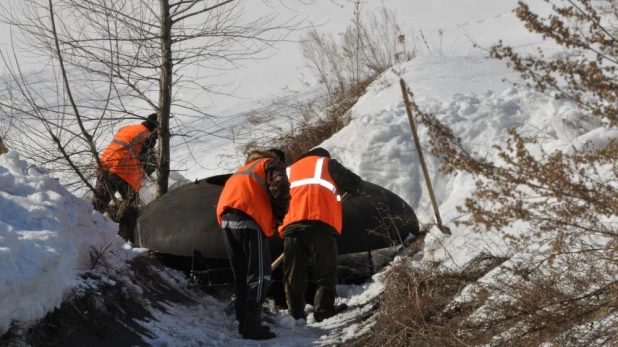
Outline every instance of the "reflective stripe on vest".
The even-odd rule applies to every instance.
[[[121,128],[101,155],[100,160],[104,170],[115,174],[126,182],[137,192],[141,189],[143,170],[139,154],[144,142],[151,135],[151,131],[146,128],[142,123],[135,125],[128,125]]]
[[[290,225],[307,221],[319,221],[332,227],[340,234],[342,229],[343,215],[341,198],[339,195],[339,190],[328,169],[329,161],[328,157],[309,156],[300,160],[295,163],[287,170],[291,187],[290,192],[291,197],[289,210],[284,218],[279,230],[280,235],[283,235],[284,230]]]
[[[295,181],[290,181],[290,189],[301,186],[305,185],[314,184],[320,185],[326,188],[334,194],[336,195],[337,201],[341,201],[341,197],[338,193],[336,187],[330,182],[326,180],[322,179],[321,175],[323,169],[324,157],[319,157],[316,163],[316,165],[313,178],[308,178]],[[290,177],[291,167],[288,167],[286,170],[288,178]]]
[[[251,217],[259,226],[263,233],[268,237],[272,236],[275,231],[275,222],[269,196],[269,187],[266,181],[266,174],[265,163],[273,159],[267,158],[261,158],[247,164],[235,172],[226,183],[221,193],[217,204],[216,211],[219,224],[222,225],[222,216],[227,208],[239,210]]]
[[[240,171],[236,172],[231,176],[230,177],[241,175],[247,175],[253,178],[267,191],[269,189],[267,184],[263,178],[253,171],[257,165],[261,163],[264,160],[256,160],[255,162],[244,171]]]
[[[122,146],[126,149],[127,149],[138,158],[140,156],[139,152],[135,149],[135,145],[139,143],[141,141],[143,141],[143,136],[146,135],[146,137],[151,134],[150,130],[147,129],[139,133],[134,137],[132,138],[131,142],[127,143],[123,141],[116,139],[115,139],[111,142]]]

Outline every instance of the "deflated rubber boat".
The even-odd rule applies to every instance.
[[[194,258],[198,253],[201,259],[220,260],[228,258],[223,241],[223,236],[216,217],[216,205],[224,185],[231,173],[207,178],[186,184],[149,203],[140,213],[135,233],[137,245],[159,253],[177,256]],[[405,201],[391,191],[369,182],[365,181],[365,191],[362,197],[350,197],[343,202],[343,224],[342,233],[338,240],[338,251],[340,256],[365,253],[403,244],[404,240],[413,238],[419,234],[419,226],[415,213]],[[276,259],[283,251],[283,243],[281,238],[274,236],[269,239],[272,260]]]

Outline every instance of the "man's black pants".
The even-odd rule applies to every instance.
[[[268,240],[257,223],[249,216],[241,212],[231,212],[222,216],[222,228],[227,252],[230,259],[236,282],[236,317],[242,325],[246,307],[261,306],[265,299],[271,280],[271,258]]]

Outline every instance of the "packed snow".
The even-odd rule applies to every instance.
[[[433,33],[440,28],[447,28],[441,45],[432,38],[430,50],[442,49],[448,57],[436,55],[429,51],[423,56],[396,67],[378,79],[352,109],[353,120],[347,127],[322,144],[335,158],[367,180],[395,192],[412,206],[422,223],[433,223],[433,214],[411,134],[398,83],[400,76],[408,83],[422,109],[435,115],[455,132],[472,151],[492,157],[491,145],[503,143],[507,129],[514,127],[526,134],[542,135],[544,150],[568,149],[590,140],[599,145],[618,136],[617,132],[579,118],[579,113],[572,103],[540,94],[517,84],[519,77],[501,62],[485,59],[483,50],[471,48],[471,39],[483,48],[502,38],[524,50],[542,43],[527,34],[511,12],[515,2],[486,0],[446,1],[393,1],[384,1],[387,7],[400,10],[418,28]],[[0,334],[4,333],[12,322],[33,322],[59,306],[69,289],[97,285],[80,275],[92,269],[90,255],[93,250],[110,250],[111,269],[122,269],[126,261],[147,250],[130,248],[117,235],[118,226],[107,217],[93,211],[90,204],[76,197],[35,164],[21,160],[16,150],[0,156]],[[151,333],[142,339],[153,346],[179,345],[238,346],[244,345],[295,346],[328,345],[357,337],[372,326],[358,318],[369,314],[383,287],[381,275],[377,274],[367,284],[338,286],[340,300],[352,307],[343,314],[317,324],[310,315],[307,322],[295,322],[282,309],[275,312],[268,323],[279,337],[264,343],[242,340],[233,317],[225,312],[228,301],[186,290],[198,305],[165,306],[165,310],[150,307],[153,320],[137,322]],[[483,250],[500,255],[509,251],[499,235],[477,235],[464,228],[454,228],[453,222],[467,217],[456,211],[475,186],[470,175],[444,176],[438,172],[440,161],[427,152],[428,137],[421,126],[419,135],[444,224],[451,227],[454,236],[446,237],[434,228],[425,242],[425,260],[442,262],[448,266],[460,266]],[[230,115],[207,132],[222,135],[215,138],[204,136],[191,141],[192,152],[177,142],[171,155],[180,159],[172,164],[187,177],[175,173],[170,188],[194,179],[226,172],[240,159],[227,133],[229,126],[244,124],[239,112],[257,104],[221,101],[221,114]],[[286,84],[296,83],[299,57],[295,49],[285,46],[280,54],[233,72],[232,76],[242,83],[252,101],[272,95]],[[342,30],[349,17],[350,4],[332,3],[308,6],[308,15],[315,19],[328,10],[334,17],[323,28],[337,32]],[[182,287],[188,283],[181,274],[170,270],[166,275],[173,285]],[[153,198],[150,182],[142,192],[145,201]],[[265,87],[266,76],[279,76]],[[525,226],[516,224],[512,231],[524,230]],[[231,160],[222,165],[222,156],[230,156]],[[441,4],[447,11],[434,12]],[[296,63],[279,65],[276,60]]]
[[[94,211],[90,204],[74,196],[47,173],[38,167],[19,159],[17,151],[12,151],[0,156],[0,332],[6,332],[11,321],[29,321],[40,318],[55,307],[59,307],[64,293],[78,284],[77,276],[80,270],[88,269],[90,246],[99,249],[108,245],[114,250],[122,247],[124,242],[117,234],[117,226],[109,219]]]

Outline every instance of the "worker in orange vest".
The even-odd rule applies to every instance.
[[[262,340],[277,337],[267,326],[261,326],[262,305],[270,284],[271,272],[271,257],[267,238],[272,236],[288,211],[290,199],[288,179],[285,172],[284,157],[278,155],[277,150],[269,151],[254,151],[250,153],[244,166],[237,170],[226,183],[220,196],[216,211],[218,220],[223,232],[226,248],[236,280],[236,317],[239,323],[239,332],[245,339]]]
[[[290,191],[291,197],[290,208],[279,230],[284,242],[284,285],[289,314],[296,319],[306,319],[305,309],[305,292],[307,284],[307,270],[308,258],[312,256],[314,261],[314,279],[318,287],[314,299],[314,318],[318,322],[331,317],[345,309],[345,305],[335,306],[336,288],[338,281],[338,263],[337,236],[341,234],[342,226],[342,205],[341,196],[346,192],[353,196],[359,196],[365,187],[362,179],[335,160],[331,159],[329,151],[318,147],[302,155],[287,171],[290,183]]]
[[[141,124],[128,125],[121,128],[112,141],[106,148],[100,158],[102,170],[97,170],[97,179],[93,201],[93,205],[96,210],[102,213],[108,210],[108,205],[117,191],[134,211],[135,216],[130,216],[129,219],[135,219],[137,214],[136,206],[139,201],[139,192],[141,188],[144,171],[149,175],[156,169],[154,163],[156,159],[151,150],[155,146],[157,138],[157,113],[149,115]]]

